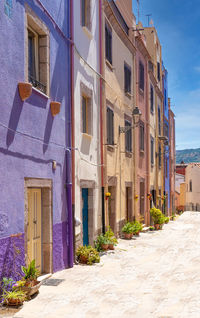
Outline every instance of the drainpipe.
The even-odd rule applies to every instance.
[[[103,95],[103,89],[102,84],[103,86],[102,79],[103,68],[102,59],[102,0],[99,0],[99,52],[99,58],[100,72],[101,76],[100,79],[100,134],[101,154],[101,185],[102,205],[102,232],[105,233],[105,204],[104,185],[104,171],[103,162],[104,164],[103,155]]]
[[[71,107],[69,117],[69,121],[67,133],[67,140],[69,140],[69,146],[71,149],[71,153],[67,152],[66,160],[67,168],[67,178],[66,182],[67,186],[66,188],[67,196],[68,218],[68,247],[69,245],[68,254],[68,266],[73,268],[74,258],[74,241],[75,243],[74,236],[75,232],[74,231],[74,50],[73,19],[73,0],[70,0],[70,33],[71,37],[70,48],[70,65],[71,65],[70,69],[71,99],[70,98],[71,103]]]

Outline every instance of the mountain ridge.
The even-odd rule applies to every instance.
[[[183,160],[185,164],[186,163],[200,162],[200,148],[195,148],[197,149],[189,149],[177,150],[176,153],[176,164],[180,164]]]

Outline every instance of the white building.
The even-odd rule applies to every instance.
[[[186,186],[186,208],[187,210],[196,211],[200,211],[200,163],[191,163],[187,165],[185,178]]]
[[[75,236],[76,234],[76,247],[82,245],[92,244],[96,236],[101,230],[101,178],[100,155],[100,108],[99,95],[100,86],[99,75],[100,71],[99,44],[99,1],[95,0],[76,0],[74,3],[74,40],[75,44],[74,51],[74,99],[75,121],[75,213],[75,217],[81,221],[80,225],[76,227]]]

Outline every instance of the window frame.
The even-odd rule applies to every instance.
[[[152,115],[154,112],[154,89],[152,83],[150,86],[150,109]]]
[[[131,153],[132,151],[132,128],[131,128],[132,126],[131,121],[130,121],[126,119],[125,120],[125,127],[130,127],[125,133],[125,152],[127,152]]]
[[[111,107],[107,106],[107,115],[106,119],[107,127],[107,145],[109,145],[113,146],[114,144],[114,111]],[[111,124],[111,128],[110,126]]]
[[[34,48],[34,52],[35,74],[35,80],[38,81],[39,81],[39,36],[37,32],[35,31],[28,25],[27,29],[28,33],[28,78],[30,77],[29,68],[29,33],[32,33],[33,35]]]
[[[145,131],[144,122],[140,121],[139,126],[139,144],[140,152],[144,152],[145,149],[144,144]]]
[[[81,23],[82,27],[84,27],[88,29],[90,32],[91,30],[91,0],[80,0],[81,2]],[[84,11],[83,13],[83,9],[84,7]],[[89,6],[89,11],[88,9]]]
[[[144,81],[145,82],[144,78],[145,79],[144,65],[141,60],[140,62],[139,60],[139,88],[143,93],[144,91],[145,85]]]
[[[154,150],[155,144],[153,136],[150,136],[150,140],[151,150],[150,148],[151,152],[151,166],[153,166],[155,161],[154,160]]]
[[[132,83],[131,79],[132,75],[131,68],[125,61],[124,63],[124,90],[125,94],[131,94],[131,81]]]
[[[106,20],[105,25],[105,57],[107,62],[111,65],[113,64],[112,53],[112,29]],[[109,42],[109,46],[107,42],[107,40]]]

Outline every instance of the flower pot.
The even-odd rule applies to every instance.
[[[114,244],[109,244],[108,247],[109,250],[114,250]]]
[[[54,117],[56,115],[60,112],[60,109],[61,103],[53,101],[50,103],[50,104],[52,116]]]
[[[85,264],[87,264],[88,260],[88,258],[84,255],[80,255],[79,259],[80,263]]]
[[[23,101],[24,101],[31,96],[32,92],[32,85],[29,83],[19,82],[21,83],[18,83],[19,94],[22,100]]]
[[[107,250],[109,245],[107,244],[101,244],[101,249],[103,250]]]
[[[18,299],[12,298],[8,299],[6,299],[5,304],[9,306],[19,306],[23,304],[23,301],[22,300],[17,298]]]
[[[26,285],[20,288],[18,288],[25,292],[27,296],[31,296],[38,292],[39,289],[42,283],[43,282],[36,281],[38,280],[32,280],[34,281],[30,281],[25,284]]]
[[[140,232],[140,231],[136,232],[133,234],[138,236]]]
[[[124,231],[124,237],[125,239],[129,239],[129,240],[133,237],[133,233],[125,233]]]
[[[160,228],[160,224],[154,224],[155,230],[159,230]]]

